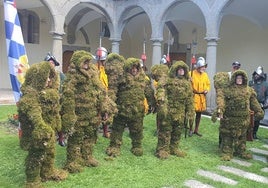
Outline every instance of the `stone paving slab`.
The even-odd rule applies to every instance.
[[[262,154],[263,155],[267,155],[268,157],[268,150],[266,150],[255,148],[250,148],[249,150],[255,153]]]
[[[220,165],[222,166],[218,166],[218,169],[222,170],[226,172],[228,172],[235,175],[251,180],[262,183],[267,184],[268,184],[268,178],[260,175],[242,170],[241,170],[237,168],[226,166]]]
[[[239,182],[236,181],[225,177],[217,174],[213,172],[202,170],[198,170],[197,173],[198,174],[202,176],[206,177],[213,180],[213,181],[220,182],[230,185],[235,185]]]
[[[266,163],[268,163],[267,157],[254,154],[252,156],[254,160],[260,161]]]
[[[184,182],[184,185],[190,188],[215,188],[213,186],[206,184],[203,183],[199,181],[195,180],[188,180]]]
[[[242,166],[249,167],[253,164],[252,163],[245,161],[244,161],[237,159],[231,159],[232,162],[238,164]]]
[[[268,172],[268,167],[264,167],[266,168],[262,168],[261,171],[264,172]]]
[[[12,90],[6,89],[0,89],[0,105],[2,105],[15,104],[14,96]]]

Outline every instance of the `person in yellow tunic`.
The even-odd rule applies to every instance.
[[[105,71],[105,61],[107,57],[108,53],[106,49],[103,47],[99,47],[96,52],[96,54],[95,59],[97,60],[97,64],[96,64],[98,68],[99,72],[100,79],[102,83],[106,90],[106,93],[108,93],[108,79],[107,75]],[[108,124],[103,122],[102,123],[103,133],[103,137],[108,138],[110,137],[110,134],[108,130]],[[103,120],[106,121],[108,119],[107,114],[101,114]]]
[[[207,67],[207,63],[203,57],[199,57],[196,64],[196,69],[190,72],[191,81],[193,90],[194,98],[194,105],[196,114],[195,119],[195,127],[193,132],[193,121],[189,122],[190,127],[189,136],[192,136],[192,134],[195,134],[199,136],[203,136],[199,132],[199,127],[201,119],[201,113],[205,111],[206,109],[206,96],[208,92],[210,89],[210,81],[208,76],[206,72],[205,71]]]

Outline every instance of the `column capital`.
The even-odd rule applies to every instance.
[[[63,39],[63,35],[65,35],[65,33],[61,33],[54,31],[52,31],[48,32],[52,35],[53,39],[62,40]]]
[[[205,37],[204,39],[208,42],[216,42],[221,39],[217,37]]]
[[[113,42],[119,42],[123,39],[119,38],[110,38],[109,40]]]
[[[154,43],[161,43],[163,40],[163,38],[151,38],[150,40]]]

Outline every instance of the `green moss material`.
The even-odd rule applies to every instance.
[[[20,125],[22,131],[22,135],[20,139],[20,144],[21,148],[28,151],[28,155],[25,161],[25,169],[27,185],[29,187],[38,185],[40,181],[55,180],[60,180],[67,177],[67,172],[60,170],[54,169],[55,149],[55,145],[56,141],[55,132],[61,129],[61,120],[59,112],[60,109],[58,87],[59,89],[59,76],[48,62],[41,62],[31,66],[31,68],[26,72],[25,81],[21,89],[23,94],[18,104],[18,110]],[[49,85],[45,86],[49,77],[50,80]]]
[[[232,75],[230,80],[227,76],[228,73],[219,73],[214,76],[214,82],[216,90],[217,96],[217,111],[213,115],[215,116],[220,115],[223,117],[220,122],[220,126],[219,130],[221,139],[221,143],[220,147],[222,154],[222,160],[229,160],[235,156],[247,159],[251,158],[251,155],[248,155],[246,151],[246,134],[248,129],[250,125],[250,112],[254,110],[255,119],[260,119],[264,117],[264,113],[259,104],[256,97],[256,94],[253,89],[248,86],[248,78],[246,73],[242,70],[236,70]],[[241,75],[243,79],[242,85],[236,85],[236,76]],[[215,117],[211,119],[215,122]]]
[[[159,82],[156,91],[156,98],[158,105],[158,110],[157,114],[158,116],[159,126],[158,141],[156,151],[156,156],[162,159],[167,158],[169,154],[175,155],[181,157],[182,157],[186,154],[179,149],[179,144],[181,136],[182,131],[184,128],[184,122],[189,119],[193,119],[195,114],[193,97],[193,93],[191,85],[188,74],[189,70],[188,66],[182,61],[176,61],[171,67],[169,71],[167,79],[164,81]],[[178,68],[184,69],[184,76],[177,75]]]
[[[79,51],[75,51],[71,59],[71,65],[69,70],[66,74],[66,79],[64,83],[61,101],[62,130],[69,135],[67,147],[67,159],[65,167],[71,173],[83,171],[82,170],[84,166],[97,166],[98,162],[93,157],[93,148],[97,139],[97,131],[101,121],[101,114],[107,113],[111,119],[113,114],[116,110],[116,104],[107,96],[106,89],[99,79],[99,73],[96,65],[92,61],[93,57],[90,53],[82,50]],[[89,66],[85,69],[83,67],[84,63]]]
[[[116,103],[118,108],[118,114],[114,118],[110,140],[110,145],[105,152],[110,156],[114,157],[120,155],[120,147],[122,143],[122,138],[124,129],[126,126],[129,127],[130,135],[132,142],[132,148],[131,150],[134,155],[139,156],[143,154],[142,148],[143,130],[143,119],[145,115],[145,106],[144,101],[147,95],[151,93],[153,98],[153,90],[150,83],[150,79],[146,76],[140,64],[140,59],[134,58],[128,58],[125,62],[123,68],[124,68],[124,72],[122,80],[118,86],[117,97]],[[134,77],[131,73],[131,70],[134,65],[138,69],[138,73]],[[145,89],[150,89],[152,92],[146,92]]]

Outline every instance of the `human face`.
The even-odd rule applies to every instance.
[[[238,75],[237,77],[236,75],[236,84],[238,85],[242,85],[243,83],[243,79],[242,75]]]
[[[55,64],[53,60],[49,60],[50,65],[54,68],[55,68]]]
[[[50,85],[51,79],[48,77],[46,81],[45,87],[49,87]]]
[[[133,66],[131,69],[131,73],[134,77],[135,76],[138,74],[138,70],[136,66]]]
[[[183,68],[179,68],[177,71],[177,74],[178,76],[182,76],[186,73],[185,72]]]
[[[232,69],[233,67],[233,72],[240,69],[240,67],[238,66],[233,66]]]
[[[205,72],[206,68],[206,66],[201,66],[203,67],[199,67],[198,70],[201,74],[202,73]]]
[[[89,65],[88,61],[85,61],[82,66],[83,69],[88,70],[89,69]]]

